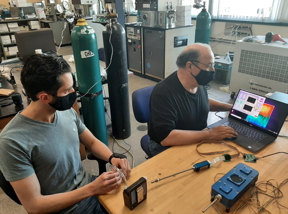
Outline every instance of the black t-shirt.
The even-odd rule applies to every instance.
[[[178,78],[176,71],[168,77],[160,82],[155,86],[151,95],[150,106],[150,120],[148,124],[148,134],[151,140],[159,143],[167,137],[171,131],[175,129],[184,130],[201,130],[207,127],[207,119],[210,108],[208,96],[207,92],[204,86],[199,86],[196,94],[189,93],[182,85]]]

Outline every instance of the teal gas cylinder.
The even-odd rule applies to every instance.
[[[76,68],[76,72],[77,76],[79,93],[81,97],[81,102],[83,115],[84,119],[84,123],[87,127],[94,135],[97,138],[105,144],[108,145],[106,126],[105,114],[102,90],[102,86],[98,50],[97,40],[95,32],[92,27],[88,26],[88,25],[85,19],[79,19],[76,25],[73,29],[71,35],[71,39],[73,52]]]
[[[196,26],[195,39],[195,43],[204,43],[209,44],[210,40],[210,35],[211,21],[211,17],[209,13],[207,11],[204,3],[204,7],[202,10],[198,15],[196,19]]]

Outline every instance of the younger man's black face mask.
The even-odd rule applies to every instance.
[[[74,93],[71,93],[65,96],[61,97],[54,96],[56,97],[56,102],[52,104],[50,104],[51,106],[57,110],[62,111],[70,109],[73,105],[77,97],[76,92],[72,92]]]
[[[203,70],[197,66],[193,63],[193,65],[200,69],[200,73],[196,76],[195,76],[191,73],[190,73],[196,80],[198,84],[204,86],[206,85],[210,82],[215,78],[215,71],[209,71]]]

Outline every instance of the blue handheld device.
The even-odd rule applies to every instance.
[[[211,191],[212,200],[210,201],[213,201],[215,197],[221,195],[220,198],[221,198],[220,202],[225,206],[226,206],[226,212],[229,212],[231,207],[250,189],[250,187],[254,186],[256,182],[258,179],[259,172],[246,165],[242,163],[240,163],[237,165],[220,179],[212,186],[212,193]]]

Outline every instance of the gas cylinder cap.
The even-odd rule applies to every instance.
[[[108,20],[109,19],[118,18],[118,14],[116,13],[110,13],[108,14],[107,15]]]
[[[79,18],[81,19],[78,19],[76,26],[81,26],[88,25],[85,19],[83,18]]]

